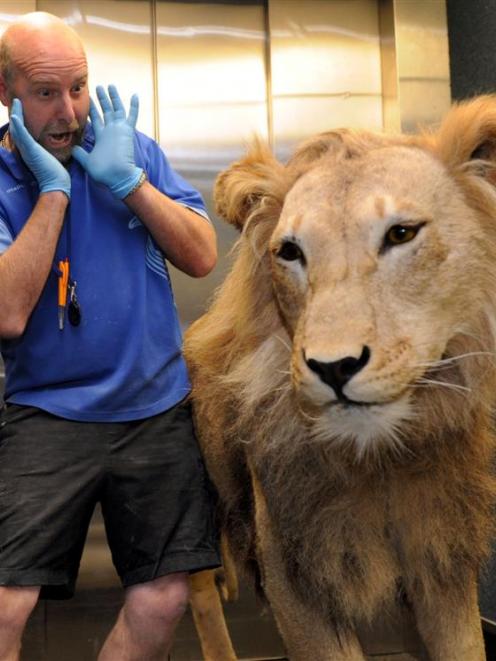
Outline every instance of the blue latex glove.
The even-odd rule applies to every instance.
[[[13,100],[10,117],[9,132],[25,163],[38,181],[40,193],[55,191],[63,191],[70,200],[71,188],[71,180],[67,169],[52,155],[33,138],[25,126],[21,101],[17,98]]]
[[[143,169],[136,166],[134,154],[134,131],[138,117],[139,105],[138,97],[134,94],[131,99],[128,118],[115,85],[110,85],[108,89],[110,100],[102,86],[96,88],[97,94],[103,113],[103,121],[95,105],[91,99],[90,112],[90,117],[95,136],[95,144],[93,150],[89,153],[77,145],[72,152],[73,156],[89,174],[93,179],[108,186],[112,193],[120,199],[125,198],[136,185],[141,176]]]

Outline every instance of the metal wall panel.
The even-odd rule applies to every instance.
[[[158,2],[156,10],[157,31],[158,90],[160,143],[174,166],[199,189],[213,218],[212,190],[215,176],[244,151],[245,144],[255,133],[267,139],[267,88],[266,84],[264,10],[262,2],[235,3]],[[206,278],[196,281],[172,268],[171,274],[182,320],[186,324],[201,314],[213,288],[222,281],[228,260],[221,260],[216,270]],[[223,222],[216,223],[220,255],[225,256],[238,233]]]
[[[296,142],[317,132],[341,126],[381,130],[383,125],[382,116],[381,55],[377,0],[334,0],[330,2],[319,0],[308,0],[304,3],[297,0],[269,0],[272,106],[275,153],[284,158]]]
[[[414,132],[420,124],[429,125],[437,123],[449,108],[451,101],[446,6],[445,0],[394,0],[395,28],[395,40],[397,56],[399,97],[398,101],[401,119],[401,131]]]

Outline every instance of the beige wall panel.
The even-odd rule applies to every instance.
[[[395,32],[396,53],[398,73],[399,105],[401,120],[401,130],[414,133],[420,123],[427,125],[438,123],[451,104],[450,90],[449,53],[446,10],[445,0],[394,0]]]
[[[223,167],[233,159],[238,158],[244,147],[255,133],[267,140],[267,115],[266,104],[231,104],[227,103],[220,105],[216,103],[203,107],[203,113],[198,106],[183,107],[165,106],[160,102],[160,125],[161,145],[175,165],[181,169],[188,169],[194,160],[202,161],[209,170],[213,167]]]
[[[0,33],[2,33],[7,26],[21,15],[36,10],[36,0],[0,0]]]
[[[219,150],[235,148],[254,132],[267,136],[266,104],[266,78],[264,62],[264,35],[263,10],[261,6],[159,2],[157,6],[157,22],[158,88],[160,108],[160,139],[171,155],[177,147],[182,153],[189,148],[196,151],[203,148]],[[189,119],[179,127],[176,123],[183,111]]]
[[[377,99],[365,96],[352,98],[346,95],[340,96],[326,96],[314,98],[305,97],[273,98],[273,109],[278,136],[284,136],[284,140],[292,143],[317,133],[337,128],[350,127],[381,131],[382,125],[382,105],[377,103]]]
[[[278,157],[286,158],[296,142],[316,132],[328,130],[337,126],[349,126],[382,130],[382,106],[381,56],[378,7],[377,0],[309,0],[303,3],[296,0],[269,0],[273,140]]]
[[[329,94],[345,93],[381,95],[380,45],[377,0],[309,0],[269,0],[269,18],[271,34],[271,49],[272,91],[275,96],[283,94]]]
[[[132,94],[137,93],[140,100],[140,112],[138,120],[138,128],[149,135],[154,136],[154,112],[151,17],[150,1],[142,0],[38,0],[37,8],[57,15],[74,27],[83,40],[87,52],[90,77],[90,90],[95,99],[95,85],[115,84],[127,108]]]
[[[158,2],[156,6],[160,143],[175,168],[201,191],[217,230],[221,260],[213,273],[203,280],[194,280],[171,268],[171,273],[181,319],[185,325],[201,314],[212,291],[224,277],[228,260],[223,259],[238,234],[225,223],[214,218],[212,192],[215,176],[244,151],[245,143],[256,133],[267,139],[267,88],[265,64],[265,35],[263,4],[237,4]]]

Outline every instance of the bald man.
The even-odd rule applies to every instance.
[[[0,44],[0,100],[9,110],[9,124],[0,129],[0,346],[6,369],[5,406],[0,417],[0,661],[18,660],[23,629],[38,597],[65,598],[73,593],[87,528],[96,503],[100,502],[114,562],[126,592],[123,608],[99,655],[100,661],[166,659],[172,636],[188,599],[187,574],[219,564],[211,491],[195,438],[187,396],[191,388],[181,351],[181,335],[167,270],[167,260],[195,278],[208,274],[216,262],[216,238],[200,195],[172,169],[157,143],[135,130],[139,100],[134,96],[127,113],[115,88],[96,88],[101,111],[89,98],[86,54],[78,35],[58,18],[40,11],[26,15],[6,30]]]

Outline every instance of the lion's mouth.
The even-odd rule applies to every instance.
[[[367,401],[355,400],[348,397],[342,392],[338,395],[336,400],[328,403],[328,406],[338,407],[342,410],[346,410],[351,411],[355,409],[361,409],[382,408],[402,400],[408,395],[408,388],[406,388],[393,397],[381,401],[377,400]]]
[[[349,398],[345,395],[342,392],[335,401],[331,402],[331,405],[338,405],[344,409],[352,409],[356,407],[362,407],[368,408],[374,406],[380,406],[387,402],[366,402],[354,400]]]

